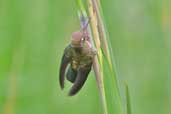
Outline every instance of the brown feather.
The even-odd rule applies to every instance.
[[[68,63],[72,60],[70,58],[65,56],[65,53],[62,58],[61,64],[60,67],[59,77],[59,81],[61,89],[65,88],[64,87],[65,73]]]
[[[70,96],[72,96],[79,92],[79,91],[83,86],[85,82],[87,79],[88,75],[91,70],[92,63],[91,65],[84,67],[78,69],[78,74],[74,83],[70,90],[69,95]]]

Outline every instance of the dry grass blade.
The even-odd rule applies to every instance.
[[[103,19],[102,18],[103,16],[100,10],[100,1],[92,0],[88,0],[87,3],[87,12],[85,9],[85,4],[81,1],[83,0],[77,0],[78,9],[80,21],[81,23],[81,27],[84,27],[85,23],[86,23],[88,18],[87,14],[89,14],[89,15],[91,19],[90,23],[91,27],[91,32],[90,29],[89,27],[87,30],[88,35],[89,33],[91,45],[92,44],[95,47],[97,51],[97,55],[94,59],[94,61],[93,65],[96,79],[99,90],[99,95],[100,93],[103,108],[104,114],[112,114],[116,113],[119,114],[123,114],[123,109],[121,101],[121,99],[118,88],[118,81],[116,78],[114,67],[112,60],[112,58],[113,58],[109,48],[110,44],[107,39],[107,30],[104,25]],[[91,33],[93,34],[91,35],[90,33]]]

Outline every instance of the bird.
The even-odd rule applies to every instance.
[[[94,56],[96,55],[96,51],[88,40],[87,40],[89,36],[83,31],[76,31],[72,33],[70,42],[65,49],[62,57],[59,72],[59,83],[62,90],[64,89],[64,86],[65,78],[70,82],[73,84],[70,90],[68,95],[70,96],[74,96],[75,95],[80,91],[88,77],[89,74],[92,68],[93,60]],[[67,68],[67,73],[66,71]]]

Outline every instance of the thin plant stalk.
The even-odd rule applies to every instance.
[[[113,66],[110,52],[107,40],[106,29],[104,26],[103,20],[102,18],[102,14],[100,11],[100,1],[94,0],[87,0],[87,4],[88,10],[87,12],[84,7],[85,5],[82,0],[76,0],[78,8],[78,13],[81,25],[82,29],[83,28],[89,17],[87,15],[89,12],[90,19],[91,31],[89,26],[87,30],[86,31],[90,37],[90,43],[96,48],[97,52],[97,57],[96,55],[93,62],[93,66],[97,83],[102,103],[104,114],[112,114],[116,113],[118,114],[122,114],[121,101],[119,95],[120,95],[119,92],[117,85],[117,81],[115,75],[115,71]]]

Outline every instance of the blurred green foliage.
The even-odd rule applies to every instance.
[[[77,14],[76,4],[71,0],[64,1],[54,0],[0,0],[0,113],[3,114],[102,114],[102,109],[95,79],[93,73],[91,73],[84,87],[78,95],[73,97],[67,97],[68,90],[71,84],[68,82],[65,88],[64,92],[60,90],[58,82],[58,70],[63,50],[70,40],[70,34],[79,28],[79,22]],[[121,85],[123,85],[124,80],[128,80],[130,92],[133,114],[169,114],[171,111],[170,107],[171,105],[171,92],[170,88],[171,84],[170,74],[171,62],[168,57],[171,57],[170,51],[171,25],[171,0],[128,0],[101,0],[106,26],[108,29],[111,42],[116,63],[116,68]],[[121,86],[121,93],[125,92],[122,86]]]

